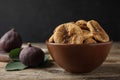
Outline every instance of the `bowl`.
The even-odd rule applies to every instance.
[[[112,46],[112,41],[107,42],[103,43],[87,44],[81,44],[83,45],[77,44],[66,44],[54,43],[50,43],[47,41],[46,40],[46,44],[49,52],[52,57],[58,65],[67,71],[73,73],[87,73],[92,71],[98,67],[104,62],[108,55],[108,53],[109,53]]]

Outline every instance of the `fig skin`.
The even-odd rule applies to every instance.
[[[20,34],[17,33],[14,28],[10,30],[3,35],[0,40],[0,50],[2,50],[8,52],[13,49],[18,48],[20,48],[22,44],[22,39],[20,35]]]
[[[44,60],[45,55],[43,51],[39,48],[32,46],[31,46],[30,42],[27,47],[23,48],[21,52],[20,53],[19,58],[22,63],[27,66],[32,67],[36,67],[45,61]]]

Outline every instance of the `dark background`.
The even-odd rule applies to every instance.
[[[120,41],[120,23],[119,21],[120,17],[120,13],[119,6],[120,8],[119,0],[0,0],[0,36],[1,36],[6,32],[12,28],[15,28],[17,32],[21,35],[24,42],[29,42],[27,41],[34,42],[45,42],[50,36],[55,27],[60,24],[65,22],[74,21],[81,19],[88,20],[93,19],[98,21],[103,27],[110,36],[110,38],[114,41]]]

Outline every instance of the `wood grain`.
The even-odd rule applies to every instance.
[[[120,43],[114,43],[109,55],[108,56],[105,62],[99,67],[93,71],[89,73],[79,74],[74,74],[67,72],[56,64],[53,60],[52,62],[54,64],[50,67],[40,68],[27,69],[20,71],[5,71],[5,65],[8,63],[4,62],[0,62],[0,80],[120,80]]]

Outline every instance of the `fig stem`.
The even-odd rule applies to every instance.
[[[30,42],[27,43],[28,47],[31,47],[32,46]]]
[[[10,29],[13,31],[15,31],[15,28]]]

